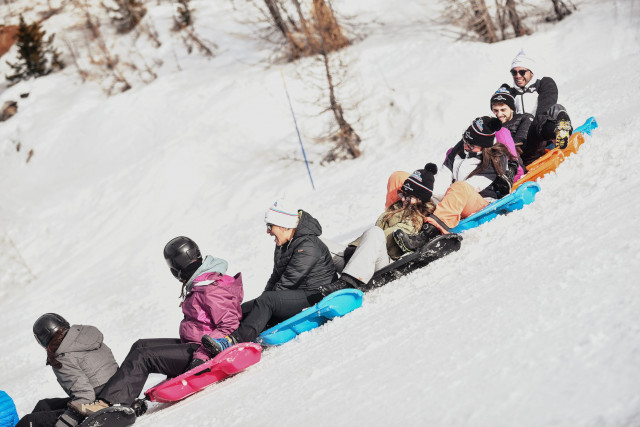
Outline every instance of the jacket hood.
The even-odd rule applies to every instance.
[[[185,294],[188,295],[191,291],[192,286],[195,279],[202,275],[206,273],[214,273],[225,274],[228,268],[228,264],[225,260],[208,255],[204,259],[202,264],[191,277],[188,282],[185,290]]]
[[[97,349],[102,345],[103,339],[103,335],[96,327],[85,325],[72,325],[55,354],[58,355],[69,352],[88,351]]]
[[[319,222],[307,212],[300,210],[300,219],[293,238],[294,238],[306,235],[311,235],[320,236],[322,233],[322,228]]]

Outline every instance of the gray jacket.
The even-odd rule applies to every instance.
[[[105,384],[117,370],[118,366],[110,349],[103,341],[103,335],[96,327],[81,325],[72,325],[56,352],[56,358],[63,366],[59,369],[52,367],[58,381],[66,393],[75,401],[82,403],[90,403],[96,399],[95,390]]]

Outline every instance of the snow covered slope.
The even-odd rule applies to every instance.
[[[346,241],[374,222],[383,208],[387,177],[393,170],[415,170],[429,161],[439,162],[474,117],[489,114],[489,96],[501,83],[510,81],[509,64],[522,47],[541,64],[536,76],[551,75],[559,85],[560,99],[577,123],[596,115],[601,127],[558,171],[540,182],[542,188],[534,205],[465,233],[462,250],[390,285],[366,295],[363,308],[265,354],[261,362],[244,373],[171,407],[156,406],[136,423],[142,426],[277,425],[590,426],[640,426],[640,240],[639,197],[640,83],[640,4],[629,0],[577,2],[580,10],[557,25],[542,26],[534,35],[491,45],[455,41],[437,24],[433,10],[417,1],[335,1],[335,7],[373,24],[367,37],[340,54],[352,65],[344,89],[356,102],[364,155],[355,161],[319,166],[324,147],[311,140],[325,125],[326,116],[315,117],[313,84],[301,79],[311,60],[282,66],[309,154],[317,191],[311,191],[277,66],[265,66],[270,47],[251,37],[241,18],[244,2],[193,1],[205,35],[220,45],[217,56],[210,60],[167,48],[157,81],[109,98],[93,83],[81,84],[72,69],[1,91],[0,102],[20,98],[19,114],[0,125],[0,349],[0,387],[14,398],[21,416],[32,409],[38,399],[63,395],[30,332],[34,320],[43,312],[59,312],[71,322],[99,326],[119,362],[137,338],[176,337],[181,314],[178,307],[179,283],[172,278],[160,253],[166,242],[177,235],[191,236],[205,252],[228,259],[231,273],[243,271],[246,299],[259,295],[271,270],[273,242],[265,233],[263,212],[283,192],[322,222],[325,236]],[[169,23],[158,18],[160,35],[168,37]],[[27,150],[34,149],[33,159],[25,164]]]

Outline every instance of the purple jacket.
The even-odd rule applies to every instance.
[[[518,158],[519,158],[518,154],[516,150],[514,141],[509,129],[503,127],[498,131],[496,133],[496,138],[497,142],[501,143],[507,147],[511,154]],[[518,181],[523,175],[524,171],[521,165],[519,163],[517,171],[514,177],[514,182]]]
[[[243,288],[241,272],[234,277],[214,272],[207,272],[196,277],[187,296],[184,301],[182,307],[184,317],[180,325],[180,337],[182,342],[193,342],[200,343],[203,335],[207,335],[217,338],[222,338],[237,329],[242,316],[241,305],[243,298]],[[194,354],[194,359],[209,360],[210,354],[201,346]]]

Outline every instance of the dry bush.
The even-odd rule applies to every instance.
[[[176,16],[174,16],[174,23],[173,30],[179,33],[186,48],[189,54],[193,51],[194,46],[206,57],[210,58],[214,57],[214,50],[219,47],[213,42],[204,39],[197,34],[194,27],[193,11],[190,7],[189,0],[177,0]]]
[[[326,162],[360,157],[361,153],[360,147],[361,138],[346,119],[343,106],[337,95],[337,89],[346,74],[346,67],[341,60],[332,61],[332,53],[340,50],[349,45],[350,41],[339,23],[329,0],[308,0],[302,4],[299,0],[264,0],[264,13],[273,28],[280,36],[285,43],[288,60],[295,60],[303,57],[317,56],[321,71],[315,77],[308,73],[303,77],[308,81],[322,82],[320,90],[328,99],[328,105],[324,112],[331,111],[335,122],[336,129],[331,131],[327,137],[318,139],[329,140],[333,146],[322,161]],[[327,106],[326,98],[317,102]]]
[[[119,33],[127,33],[135,28],[145,15],[147,11],[146,9],[140,0],[111,0],[116,6],[110,6],[102,2],[102,6],[106,9],[110,16],[111,20],[116,27]]]
[[[306,56],[313,56],[325,52],[332,52],[347,46],[351,43],[336,19],[335,13],[328,0],[312,0],[303,6],[299,0],[264,0],[272,24],[281,34],[288,43],[290,59],[295,59]]]

